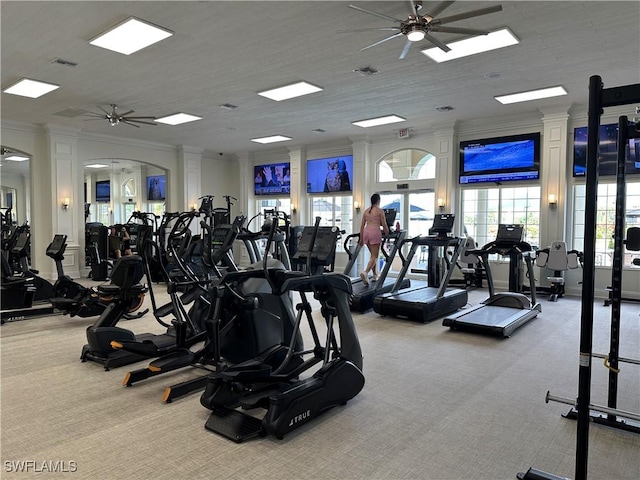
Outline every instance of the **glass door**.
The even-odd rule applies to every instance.
[[[433,223],[435,211],[435,196],[434,192],[394,192],[381,194],[381,208],[386,209],[391,208],[397,210],[396,222],[395,225],[407,231],[407,238],[415,237],[419,235],[426,236]],[[412,260],[410,268],[410,273],[413,269],[419,276],[421,271],[426,271],[427,252],[425,247],[421,247]],[[402,268],[401,259],[396,256],[391,267],[391,272],[397,272]],[[402,250],[403,255],[407,255],[411,246],[406,245]]]

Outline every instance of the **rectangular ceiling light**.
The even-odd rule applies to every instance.
[[[402,117],[395,115],[386,116],[369,119],[357,121],[352,122],[352,124],[360,127],[367,128],[382,125],[400,122],[406,121],[406,119]]]
[[[306,95],[317,92],[322,91],[323,88],[322,88],[303,81],[273,89],[261,92],[257,94],[276,101],[280,101],[288,99]]]
[[[60,87],[58,85],[26,78],[22,78],[21,80],[3,90],[4,93],[12,94],[32,98],[37,98]]]
[[[129,55],[146,47],[173,35],[173,32],[134,17],[130,17],[124,21],[91,40],[89,44],[114,51],[125,55]]]
[[[271,136],[251,139],[251,141],[258,143],[265,144],[291,140],[291,137],[287,137],[282,135],[275,135]]]
[[[7,156],[6,155],[5,160],[20,162],[29,160],[29,157],[20,155],[12,154],[14,155]]]
[[[502,104],[508,104],[528,101],[559,96],[566,95],[568,92],[563,86],[556,86],[535,90],[493,97]]]
[[[103,164],[88,164],[90,165],[85,165],[85,168],[91,168],[96,169],[109,167],[109,165]]]
[[[485,35],[479,35],[456,41],[446,44],[451,50],[446,52],[437,47],[422,50],[422,53],[439,63],[476,54],[518,44],[519,40],[508,28],[504,28]]]
[[[155,122],[167,124],[172,125],[177,125],[186,123],[202,119],[202,117],[197,116],[185,113],[177,113],[171,115],[155,119]]]

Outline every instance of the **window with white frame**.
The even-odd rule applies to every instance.
[[[539,185],[529,187],[501,187],[478,189],[462,189],[462,208],[463,232],[467,235],[472,237],[481,246],[495,240],[499,224],[524,224],[525,236],[524,240],[533,246],[539,246],[540,236],[540,201],[541,189]]]
[[[256,231],[260,229],[264,220],[264,214],[265,210],[276,210],[281,211],[291,216],[291,201],[289,197],[276,198],[272,197],[267,199],[261,198],[256,201],[256,214],[262,214],[253,220],[253,224],[248,228],[252,231]],[[258,222],[257,225],[254,223]]]
[[[353,198],[350,194],[349,196],[318,196],[309,198],[311,218],[311,222],[315,224],[316,217],[321,217],[320,226],[334,226],[345,232],[342,237],[343,239],[352,233],[353,211]],[[337,251],[341,252],[344,251],[342,242],[338,242]]]
[[[615,224],[616,194],[618,188],[614,182],[598,183],[596,221],[596,243],[595,266],[611,266],[614,246],[613,236]],[[586,185],[573,185],[573,248],[580,251],[584,249]],[[640,182],[628,182],[626,186],[625,213],[625,221],[624,232],[628,228],[636,226],[640,228]],[[623,267],[630,266],[632,258],[639,257],[638,252],[630,252],[625,247],[624,254]]]

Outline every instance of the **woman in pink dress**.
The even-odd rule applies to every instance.
[[[360,230],[360,237],[359,244],[367,246],[370,252],[370,258],[363,272],[359,273],[364,285],[369,285],[368,273],[372,271],[372,280],[377,282],[377,276],[376,267],[382,241],[382,234],[381,227],[385,234],[389,234],[389,229],[386,222],[384,211],[379,207],[380,199],[380,195],[376,193],[371,196],[371,205],[363,214]]]

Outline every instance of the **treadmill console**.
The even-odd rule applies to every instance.
[[[495,243],[499,246],[508,246],[517,244],[523,241],[524,234],[524,230],[523,225],[519,224],[499,224],[498,231]]]
[[[434,220],[433,226],[429,230],[429,234],[438,237],[445,237],[452,233],[455,218],[455,214],[436,214]]]
[[[390,230],[393,229],[395,220],[397,215],[397,210],[395,209],[383,209],[387,225]]]

